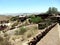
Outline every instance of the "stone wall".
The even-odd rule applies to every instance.
[[[45,31],[42,32],[36,36],[30,41],[26,44],[31,45],[36,45],[38,41],[39,42],[50,30],[58,23],[54,23],[50,25],[51,26],[46,27]]]

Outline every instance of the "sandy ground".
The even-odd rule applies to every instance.
[[[59,31],[60,26],[58,24],[53,28],[51,28],[53,29],[49,31],[46,36],[41,39],[36,45],[60,45],[59,40],[59,36],[60,34],[59,33],[60,29]]]
[[[59,43],[60,41],[60,25],[58,24],[56,25],[58,25],[59,37]]]

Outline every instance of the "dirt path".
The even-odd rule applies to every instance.
[[[59,42],[59,33],[58,28],[58,24],[53,28],[51,28],[53,29],[48,32],[50,33],[46,33],[48,34],[43,38],[40,40],[41,41],[36,44],[39,45],[60,45]]]
[[[60,25],[58,24],[56,25],[58,25],[59,37],[59,42],[60,40]]]

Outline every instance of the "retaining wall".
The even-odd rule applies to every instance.
[[[50,25],[51,26],[46,27],[45,31],[42,32],[36,36],[30,41],[26,44],[31,45],[36,45],[38,41],[39,42],[50,30],[58,23],[54,23]]]

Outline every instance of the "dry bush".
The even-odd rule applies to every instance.
[[[9,37],[4,38],[0,36],[0,45],[11,45],[11,43],[9,41]]]
[[[29,33],[27,34],[27,38],[29,38],[33,35],[30,33]]]
[[[27,31],[25,27],[22,26],[22,28],[21,26],[19,30],[16,30],[16,33],[14,34],[18,35],[22,35]]]
[[[5,32],[4,37],[7,37],[9,35],[6,33]]]
[[[0,36],[0,42],[4,40],[3,37]]]

